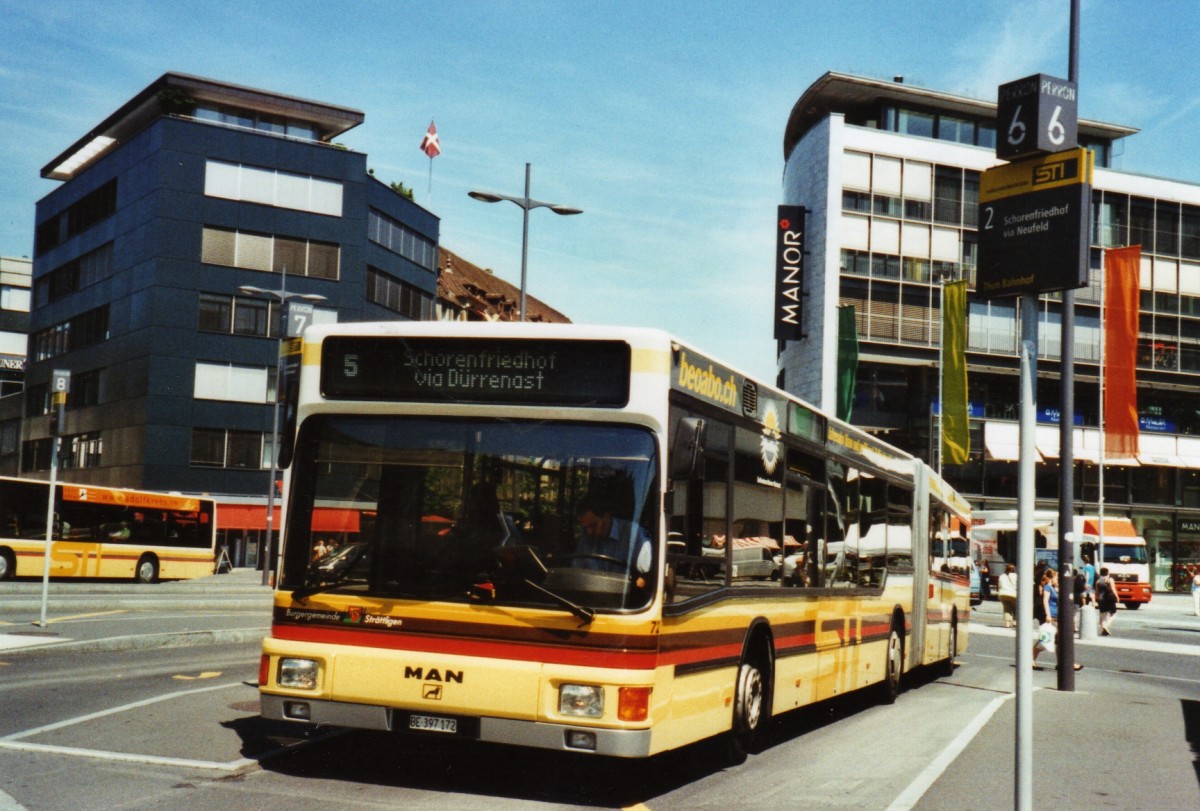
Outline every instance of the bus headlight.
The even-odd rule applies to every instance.
[[[316,660],[297,658],[281,658],[279,663],[278,678],[278,686],[286,688],[309,690],[317,689],[319,670],[319,664]]]
[[[604,692],[602,687],[594,685],[562,684],[559,690],[559,712],[564,715],[577,717],[598,718],[603,717],[604,705]]]

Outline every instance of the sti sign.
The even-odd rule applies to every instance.
[[[999,86],[998,92],[997,115],[997,157],[1004,160],[1014,160],[1035,155],[1058,152],[1075,148],[1077,144],[1077,83],[1040,74],[1035,75]]]
[[[982,299],[1079,288],[1087,285],[1088,218],[1094,157],[1088,149],[1077,149],[999,166],[983,172],[980,183],[979,210],[979,251],[975,291]]]
[[[774,337],[778,340],[799,340],[804,337],[801,316],[805,246],[805,224],[806,208],[799,206],[780,205],[777,214],[777,239],[775,281]]]

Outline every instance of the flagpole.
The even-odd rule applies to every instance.
[[[945,302],[946,276],[944,273],[940,279],[940,302],[939,309],[940,321],[939,332],[937,426],[936,455],[937,463],[936,468],[938,475],[942,476],[942,467],[944,452],[944,383],[945,379],[944,358],[944,346],[946,327]]]
[[[1098,502],[1098,545],[1095,563],[1097,570],[1103,565],[1105,494],[1104,481],[1106,439],[1105,412],[1105,391],[1104,386],[1106,351],[1107,319],[1107,258],[1108,248],[1103,248],[1101,257],[1102,261],[1100,284],[1100,324],[1099,415],[1100,440],[1098,481],[1099,485]]]

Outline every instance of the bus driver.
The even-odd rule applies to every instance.
[[[609,507],[599,498],[590,496],[583,499],[576,510],[576,515],[581,531],[581,536],[575,552],[576,559],[573,565],[577,567],[599,569],[621,573],[631,570],[643,575],[650,571],[652,562],[652,550],[649,537],[640,525],[628,520],[614,517]]]

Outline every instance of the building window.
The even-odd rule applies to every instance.
[[[0,310],[29,313],[30,309],[30,302],[31,298],[30,291],[27,287],[23,287],[8,285],[0,285]]]
[[[63,469],[79,469],[100,467],[102,463],[103,442],[98,432],[61,437],[61,451],[59,463]],[[51,462],[52,438],[46,438],[24,442],[21,465],[22,472],[32,472],[49,470]]]
[[[335,280],[339,277],[340,247],[335,244],[205,226],[202,233],[201,259],[203,263],[299,276]]]
[[[65,451],[61,460],[62,468],[67,469],[78,469],[101,467],[103,443],[99,433],[89,433],[66,438],[63,447]]]
[[[216,105],[208,103],[197,104],[192,116],[199,120],[215,122],[227,126],[243,128],[304,140],[315,141],[317,137],[316,128],[310,123],[225,105]]]
[[[416,287],[400,280],[374,267],[368,267],[367,300],[414,320],[431,320],[433,316],[433,297]]]
[[[40,277],[34,282],[34,298],[39,307],[59,300],[70,294],[109,277],[113,269],[113,243],[109,242],[90,252],[70,261]]]
[[[20,420],[8,420],[0,424],[0,456],[8,456],[16,454],[19,444],[21,424]]]
[[[343,203],[343,187],[340,182],[304,175],[213,160],[208,160],[206,164],[205,192],[207,196],[261,204],[338,217],[342,217]]]
[[[368,213],[368,238],[388,250],[412,261],[420,266],[432,271],[436,271],[437,263],[437,245],[404,225],[372,208]]]
[[[61,244],[72,237],[86,230],[115,213],[117,202],[117,180],[114,178],[62,211],[37,226],[35,240],[35,252],[39,255]]]
[[[230,469],[263,469],[270,465],[264,465],[264,444],[266,437],[260,432],[203,428],[195,427],[192,432],[191,465],[201,467],[216,467]]]
[[[70,390],[66,403],[66,409],[71,410],[98,405],[100,401],[100,393],[101,369],[74,373],[71,380]]]
[[[274,371],[263,367],[242,366],[228,363],[214,363],[196,362],[195,367],[193,398],[201,400],[214,400],[230,402],[259,403],[271,402],[269,395],[274,392]]]
[[[36,332],[31,339],[35,361],[43,361],[73,351],[100,343],[109,337],[108,304]]]

